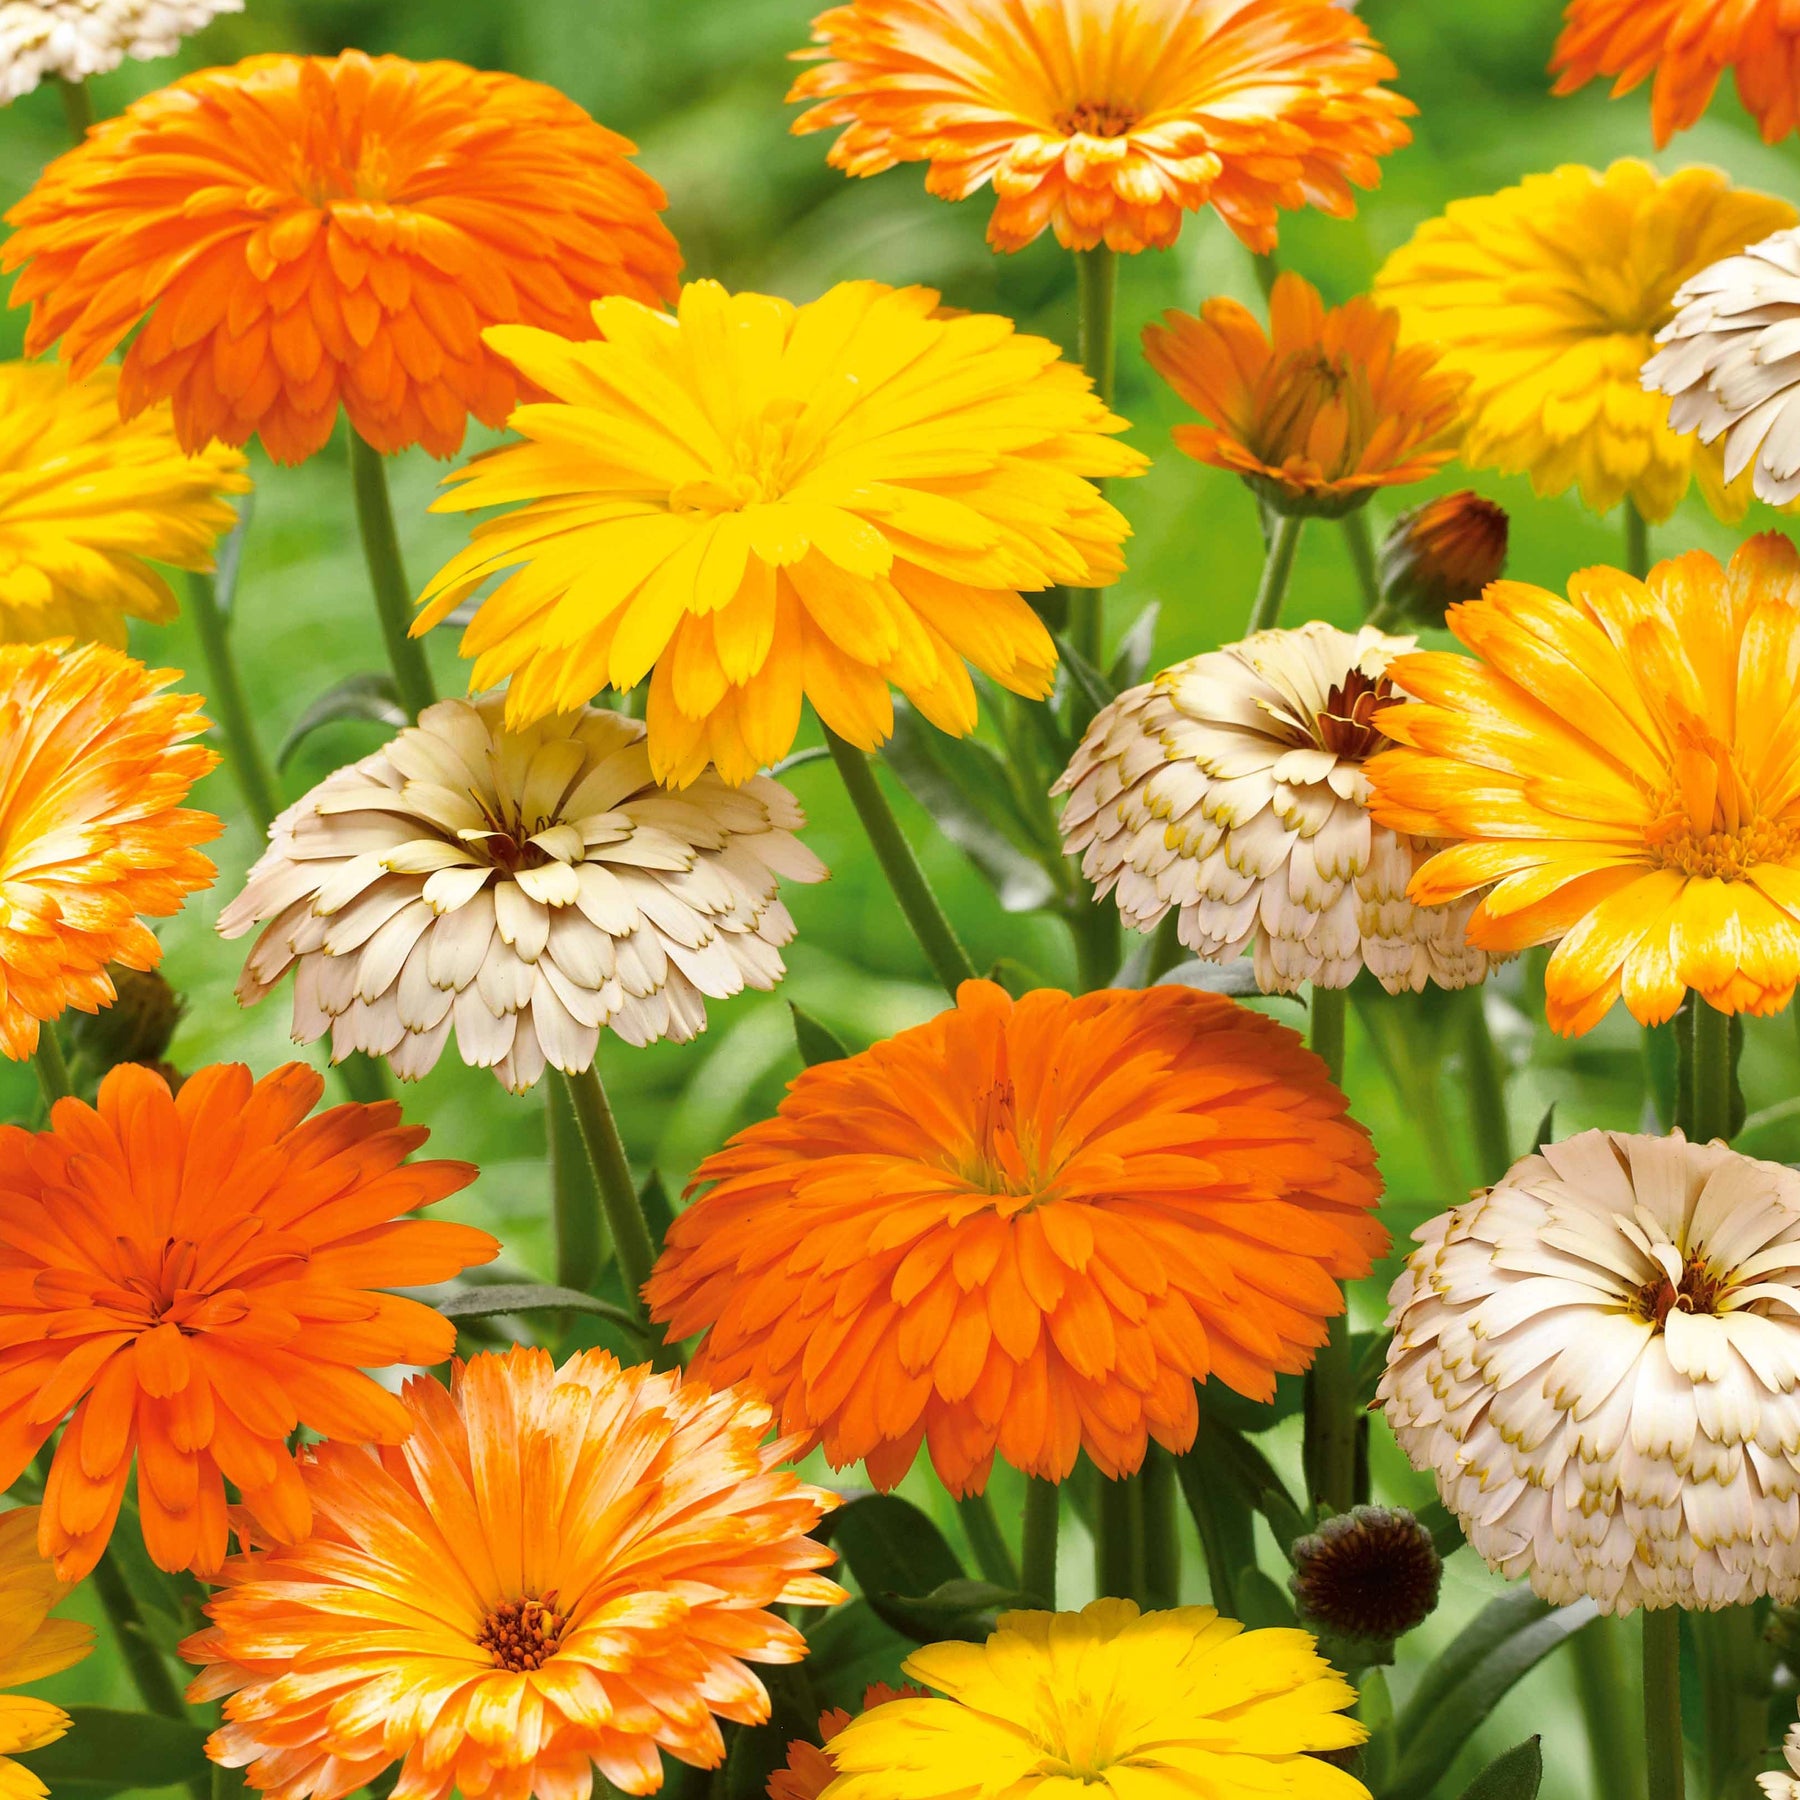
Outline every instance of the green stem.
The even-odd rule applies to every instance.
[[[53,1025],[46,1020],[40,1024],[38,1042],[34,1063],[46,1106],[51,1108],[60,1099],[71,1097],[74,1093],[73,1083],[61,1045]]]
[[[968,1494],[957,1500],[958,1511],[975,1557],[976,1563],[984,1579],[1009,1591],[1018,1591],[1020,1584],[1020,1571],[1006,1542],[994,1511],[990,1495],[985,1490],[978,1494]]]
[[[596,1064],[576,1074],[553,1077],[565,1081],[576,1121],[596,1178],[600,1204],[625,1281],[628,1308],[641,1320],[646,1317],[642,1291],[655,1262],[655,1249],[613,1113]]]
[[[1101,1597],[1130,1598],[1143,1604],[1146,1597],[1143,1492],[1140,1478],[1107,1479],[1103,1474],[1098,1483],[1096,1530],[1096,1589]]]
[[[1683,1800],[1685,1785],[1680,1692],[1680,1608],[1645,1609],[1643,1613],[1644,1723],[1649,1800]]]
[[[1060,1488],[1058,1483],[1035,1477],[1028,1479],[1024,1510],[1021,1584],[1024,1591],[1033,1596],[1048,1610],[1054,1611],[1056,1606],[1058,1541],[1060,1517]]]
[[[1110,409],[1115,398],[1115,320],[1117,260],[1113,251],[1102,246],[1075,253],[1078,290],[1078,352],[1099,398]],[[1104,597],[1101,589],[1071,589],[1070,594],[1069,639],[1075,650],[1097,668],[1104,668]]]
[[[392,1098],[384,1063],[362,1051],[354,1051],[333,1066],[350,1100],[360,1104],[377,1104]]]
[[[1625,502],[1624,530],[1626,571],[1641,580],[1646,576],[1651,565],[1651,556],[1649,544],[1648,523],[1633,499],[1628,498]]]
[[[566,1080],[552,1079],[545,1083],[548,1145],[550,1155],[556,1247],[556,1272],[558,1285],[592,1294],[603,1265],[603,1227],[598,1194]]]
[[[1341,1312],[1328,1323],[1328,1341],[1318,1351],[1306,1381],[1304,1429],[1305,1460],[1312,1499],[1336,1512],[1348,1511],[1355,1503],[1358,1421],[1354,1408],[1354,1374],[1347,1313]],[[1325,1063],[1333,1083],[1341,1085],[1344,1071],[1347,1018],[1347,990],[1314,986],[1312,993],[1309,1044]]]
[[[1299,516],[1282,514],[1275,517],[1258,591],[1246,629],[1246,636],[1279,625],[1282,609],[1291,577],[1300,536],[1305,520]]]
[[[1157,926],[1146,971],[1146,980],[1152,985],[1187,958],[1191,954],[1180,941],[1179,934],[1181,912],[1179,907],[1171,907]]]
[[[147,1630],[140,1610],[111,1549],[104,1553],[92,1573],[93,1586],[110,1623],[128,1671],[147,1709],[168,1718],[182,1720],[188,1715],[162,1653]]]
[[[1462,997],[1465,1076],[1480,1180],[1488,1185],[1499,1180],[1512,1163],[1506,1096],[1506,1071],[1487,1021],[1481,986],[1469,987]]]
[[[1678,1123],[1692,1141],[1703,1143],[1731,1137],[1732,1083],[1731,1020],[1692,992],[1677,1019],[1678,1077]]]
[[[1160,1444],[1150,1443],[1141,1473],[1144,1556],[1145,1605],[1156,1610],[1178,1606],[1180,1582],[1180,1541],[1178,1527],[1178,1491],[1174,1459]]]
[[[414,717],[438,698],[421,641],[409,635],[413,613],[412,594],[402,562],[382,456],[354,428],[350,432],[350,456],[357,517],[381,628],[400,701]]]
[[[84,141],[94,119],[91,95],[85,83],[57,78],[56,85],[60,92],[66,124],[73,141],[78,145]]]
[[[1373,624],[1384,606],[1374,549],[1368,507],[1364,505],[1345,515],[1342,524],[1345,541],[1364,599],[1365,619]]]
[[[1577,1696],[1585,1723],[1595,1792],[1635,1796],[1645,1791],[1646,1773],[1633,1684],[1626,1666],[1624,1620],[1603,1615],[1572,1635],[1565,1653],[1572,1661]]]
[[[1069,920],[1075,943],[1077,963],[1077,985],[1080,992],[1091,992],[1111,985],[1121,965],[1122,928],[1117,906],[1111,896],[1102,901],[1088,894],[1075,901]]]
[[[232,775],[258,829],[266,834],[281,805],[275,780],[266,760],[231,647],[229,619],[219,604],[215,582],[205,573],[191,573],[189,580],[189,615],[199,636],[208,671],[207,704],[215,714],[227,744]]]
[[[826,728],[825,737],[853,805],[859,816],[889,884],[936,977],[954,1000],[959,984],[976,976],[974,967],[931,888],[878,783],[870,758]]]

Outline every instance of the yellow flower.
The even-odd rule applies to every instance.
[[[462,641],[476,691],[510,679],[505,723],[515,730],[651,676],[647,713],[652,770],[660,783],[691,784],[710,763],[737,785],[792,747],[804,694],[828,727],[859,747],[874,748],[892,731],[890,682],[939,728],[960,736],[974,728],[977,699],[964,660],[1012,691],[1037,699],[1049,693],[1056,657],[1052,639],[1020,593],[1060,583],[1089,588],[1115,579],[1128,527],[1090,478],[1139,473],[1147,460],[1111,436],[1124,428],[1053,345],[990,315],[941,315],[935,291],[846,282],[805,307],[704,282],[685,287],[674,318],[620,297],[595,303],[601,341],[576,343],[530,327],[494,327],[486,340],[552,399],[518,408],[510,423],[525,438],[457,472],[442,511],[528,503],[475,529],[473,542],[429,583],[415,635],[438,622],[500,570],[516,570],[484,600]]]
[[[37,1551],[38,1508],[25,1506],[0,1515],[0,1689],[8,1689],[58,1673],[84,1658],[93,1647],[93,1629],[76,1621],[48,1618],[49,1612],[69,1591]],[[63,1736],[70,1722],[67,1714],[49,1702],[20,1695],[0,1694],[0,1800],[41,1800],[48,1790],[37,1776],[8,1758],[8,1754],[39,1748]]]
[[[1652,521],[1668,518],[1696,478],[1714,511],[1727,520],[1741,517],[1749,499],[1748,481],[1725,488],[1721,455],[1670,431],[1668,398],[1642,390],[1640,371],[1673,313],[1677,289],[1708,265],[1797,220],[1793,206],[1772,196],[1735,188],[1716,170],[1694,167],[1664,178],[1642,161],[1621,160],[1603,172],[1571,164],[1489,196],[1458,200],[1391,257],[1376,280],[1376,296],[1401,314],[1402,342],[1436,344],[1442,367],[1465,374],[1463,459],[1468,465],[1529,474],[1539,494],[1559,494],[1576,485],[1589,508],[1606,512],[1628,498]]]
[[[1007,1612],[986,1644],[944,1643],[917,1650],[903,1665],[908,1674],[948,1697],[896,1700],[865,1713],[831,1738],[830,1755],[840,1773],[822,1800],[1055,1800],[1078,1789],[1093,1800],[1192,1800],[1193,1796],[1279,1795],[1284,1800],[1369,1800],[1362,1782],[1310,1753],[1360,1744],[1367,1730],[1345,1713],[1356,1693],[1323,1659],[1309,1633],[1289,1628],[1251,1631],[1203,1606],[1144,1614],[1131,1601],[1101,1598],[1078,1613]]]
[[[211,569],[215,539],[232,527],[236,515],[224,496],[249,490],[242,454],[219,446],[190,458],[178,447],[168,406],[154,406],[127,423],[118,417],[118,368],[106,364],[73,383],[56,364],[0,362],[0,642],[36,642],[67,636],[124,647],[128,616],[164,624],[176,617],[176,598],[152,561],[192,570]]]

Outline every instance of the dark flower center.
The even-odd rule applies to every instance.
[[[1344,760],[1361,761],[1372,755],[1387,742],[1374,723],[1375,713],[1394,700],[1393,685],[1385,674],[1374,678],[1354,668],[1328,692],[1324,706],[1314,718],[1319,746]]]
[[[1692,1314],[1711,1315],[1717,1311],[1718,1301],[1729,1284],[1729,1278],[1697,1257],[1690,1257],[1685,1264],[1679,1284],[1671,1282],[1666,1274],[1645,1283],[1639,1289],[1633,1301],[1633,1311],[1660,1330],[1664,1328],[1671,1312],[1678,1310]]]
[[[496,1667],[515,1672],[540,1669],[555,1653],[568,1620],[556,1605],[557,1594],[554,1589],[540,1599],[528,1598],[504,1602],[488,1617],[477,1636],[476,1643],[490,1654]]]
[[[1098,138],[1115,138],[1127,135],[1141,117],[1138,109],[1125,102],[1089,100],[1056,114],[1052,123],[1062,136],[1085,135]]]

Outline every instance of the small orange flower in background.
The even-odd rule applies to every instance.
[[[219,761],[213,752],[189,741],[206,727],[197,696],[159,692],[177,677],[174,671],[152,671],[108,646],[0,645],[0,1053],[16,1061],[34,1054],[41,1025],[71,1007],[92,1013],[115,998],[107,963],[148,970],[159,962],[162,948],[138,915],[167,916],[177,911],[187,894],[211,884],[215,866],[194,847],[217,836],[223,826],[213,815],[180,806],[190,787]]]
[[[770,1777],[766,1791],[769,1800],[819,1800],[838,1775],[824,1747],[852,1723],[852,1715],[840,1707],[824,1711],[818,1721],[818,1743],[800,1738],[789,1743],[787,1764]],[[930,1698],[927,1690],[905,1683],[895,1688],[881,1682],[866,1687],[860,1711],[864,1713],[894,1700]]]
[[[0,1127],[0,1490],[15,1480],[66,1416],[43,1502],[39,1547],[69,1582],[91,1571],[110,1539],[134,1460],[144,1544],[159,1567],[212,1575],[226,1556],[228,1479],[263,1532],[291,1541],[311,1529],[311,1505],[285,1441],[297,1424],[362,1441],[394,1442],[408,1431],[409,1414],[361,1369],[442,1361],[454,1350],[455,1326],[424,1305],[375,1289],[436,1283],[498,1254],[494,1239],[467,1226],[404,1216],[467,1186],[477,1171],[458,1161],[403,1162],[428,1133],[402,1124],[397,1104],[342,1105],[309,1120],[324,1078],[296,1063],[255,1081],[242,1065],[215,1065],[189,1076],[177,1097],[154,1071],[126,1063],[103,1079],[96,1109],[70,1098],[56,1103],[46,1132]]]
[[[1379,823],[1453,842],[1420,868],[1409,891],[1416,902],[1436,905],[1488,888],[1468,923],[1468,941],[1501,953],[1556,941],[1546,972],[1548,1022],[1566,1036],[1589,1031],[1619,998],[1642,1024],[1672,1018],[1689,988],[1721,1012],[1771,1013],[1790,1002],[1800,973],[1800,551],[1773,532],[1742,545],[1727,570],[1701,551],[1656,566],[1645,583],[1606,567],[1572,577],[1568,599],[1516,582],[1495,583],[1480,600],[1451,610],[1449,627],[1479,660],[1426,652],[1399,658],[1390,674],[1418,702],[1383,711],[1379,728],[1402,746],[1367,764]]]
[[[426,1376],[409,1380],[400,1403],[413,1430],[402,1446],[375,1451],[330,1442],[305,1455],[301,1472],[317,1525],[307,1542],[233,1558],[207,1611],[213,1623],[181,1647],[204,1670],[188,1690],[194,1702],[224,1698],[226,1723],[208,1742],[210,1755],[277,1800],[339,1800],[399,1760],[401,1800],[446,1800],[453,1790],[498,1800],[582,1800],[602,1777],[632,1796],[662,1788],[661,1750],[694,1767],[715,1768],[725,1753],[717,1718],[755,1725],[769,1718],[769,1696],[747,1663],[798,1663],[806,1640],[771,1607],[837,1604],[844,1591],[818,1573],[834,1553],[808,1534],[837,1499],[780,1468],[795,1446],[768,1440],[769,1408],[753,1398],[587,1351],[556,1367],[544,1351],[518,1348],[456,1366],[449,1390]]]
[[[1361,295],[1339,308],[1327,310],[1318,291],[1296,273],[1284,272],[1273,285],[1268,332],[1248,309],[1229,297],[1208,300],[1198,316],[1171,310],[1142,334],[1147,360],[1207,423],[1174,428],[1176,446],[1197,460],[1242,476],[1276,511],[1337,516],[1366,502],[1377,488],[1420,481],[1451,460],[1464,378],[1440,368],[1433,349],[1418,345],[1398,350],[1399,315]]]
[[[1336,1281],[1365,1274],[1388,1240],[1372,1211],[1382,1189],[1369,1139],[1321,1064],[1287,1028],[1219,996],[1177,987],[1070,995],[1042,989],[1015,1003],[994,983],[964,983],[956,1007],[857,1056],[804,1071],[773,1118],[749,1128],[701,1165],[692,1185],[710,1189],[676,1219],[646,1294],[672,1341],[706,1331],[695,1372],[770,1394],[785,1430],[821,1442],[833,1467],[864,1459],[876,1487],[892,1488],[926,1441],[939,1477],[958,1496],[983,1488],[995,1453],[1028,1474],[1062,1480],[1082,1448],[1111,1477],[1135,1471],[1152,1436],[1177,1453],[1191,1445],[1198,1421],[1193,1382],[1211,1376],[1257,1400],[1272,1397],[1276,1373],[1303,1370],[1343,1302]]]
[[[0,254],[0,269],[22,269],[11,303],[34,303],[25,348],[34,355],[58,341],[77,374],[87,373],[142,323],[124,358],[120,399],[126,418],[159,399],[172,399],[177,436],[191,452],[214,440],[242,446],[254,433],[277,462],[299,462],[325,445],[342,405],[356,431],[384,453],[415,444],[446,457],[462,444],[468,416],[499,427],[522,393],[511,365],[482,344],[484,326],[516,321],[590,337],[589,301],[615,292],[654,302],[673,297],[681,257],[659,217],[663,192],[628,160],[634,148],[551,88],[510,75],[348,51],[334,59],[268,55],[193,75],[135,103],[53,164],[7,218],[17,229]]]
[[[1064,247],[1132,252],[1173,244],[1185,214],[1211,205],[1252,250],[1275,247],[1279,212],[1311,205],[1340,218],[1354,213],[1353,188],[1377,185],[1378,158],[1410,142],[1411,103],[1379,84],[1397,73],[1356,16],[1327,0],[1069,0],[1034,6],[1015,0],[850,0],[814,20],[815,48],[796,55],[820,63],[796,80],[788,99],[816,103],[793,124],[796,133],[843,128],[828,159],[853,177],[877,174],[904,162],[929,162],[928,191],[958,201],[991,184],[997,198],[987,237],[998,250],[1016,251],[1051,227]]]

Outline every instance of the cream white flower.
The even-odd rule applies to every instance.
[[[779,951],[795,929],[776,892],[778,874],[804,883],[823,879],[825,868],[793,835],[805,818],[787,788],[764,776],[730,789],[711,770],[677,795],[653,782],[643,723],[592,707],[511,733],[503,728],[504,695],[439,702],[374,755],[334,773],[274,821],[270,845],[219,922],[221,934],[236,938],[266,919],[236,992],[252,1004],[294,969],[294,1041],[307,1044],[330,1032],[334,1061],[358,1050],[387,1057],[402,1080],[423,1076],[453,1033],[464,1062],[493,1069],[514,1092],[532,1087],[547,1064],[571,1073],[591,1065],[603,1026],[632,1044],[691,1039],[706,1026],[704,999],[773,987],[785,972]]]
[[[1764,1773],[1758,1776],[1758,1784],[1767,1800],[1800,1800],[1800,1722],[1789,1727],[1783,1746],[1787,1770]]]
[[[0,0],[0,103],[10,102],[32,91],[49,77],[78,82],[116,68],[126,57],[149,60],[173,54],[183,38],[200,30],[220,14],[242,11],[243,0]]]
[[[1422,989],[1429,980],[1456,989],[1485,978],[1489,958],[1465,942],[1465,926],[1478,896],[1446,908],[1415,908],[1405,891],[1426,846],[1371,822],[1364,760],[1388,744],[1371,721],[1378,708],[1399,697],[1384,675],[1391,660],[1414,643],[1366,627],[1354,635],[1317,622],[1292,630],[1269,631],[1174,666],[1101,710],[1053,792],[1069,796],[1060,824],[1066,845],[1101,898],[1114,892],[1126,924],[1145,932],[1177,906],[1180,941],[1204,959],[1227,962],[1253,944],[1256,981],[1264,991],[1294,992],[1307,979],[1332,988],[1347,986],[1365,964],[1390,992]]]
[[[1800,1589],[1800,1174],[1711,1144],[1592,1130],[1519,1161],[1496,1187],[1428,1223],[1390,1295],[1392,1340],[1379,1398],[1407,1456],[1436,1477],[1440,1494],[1488,1565],[1558,1603],[1587,1595],[1608,1612],[1643,1605],[1714,1609],[1766,1594],[1791,1602]]]

